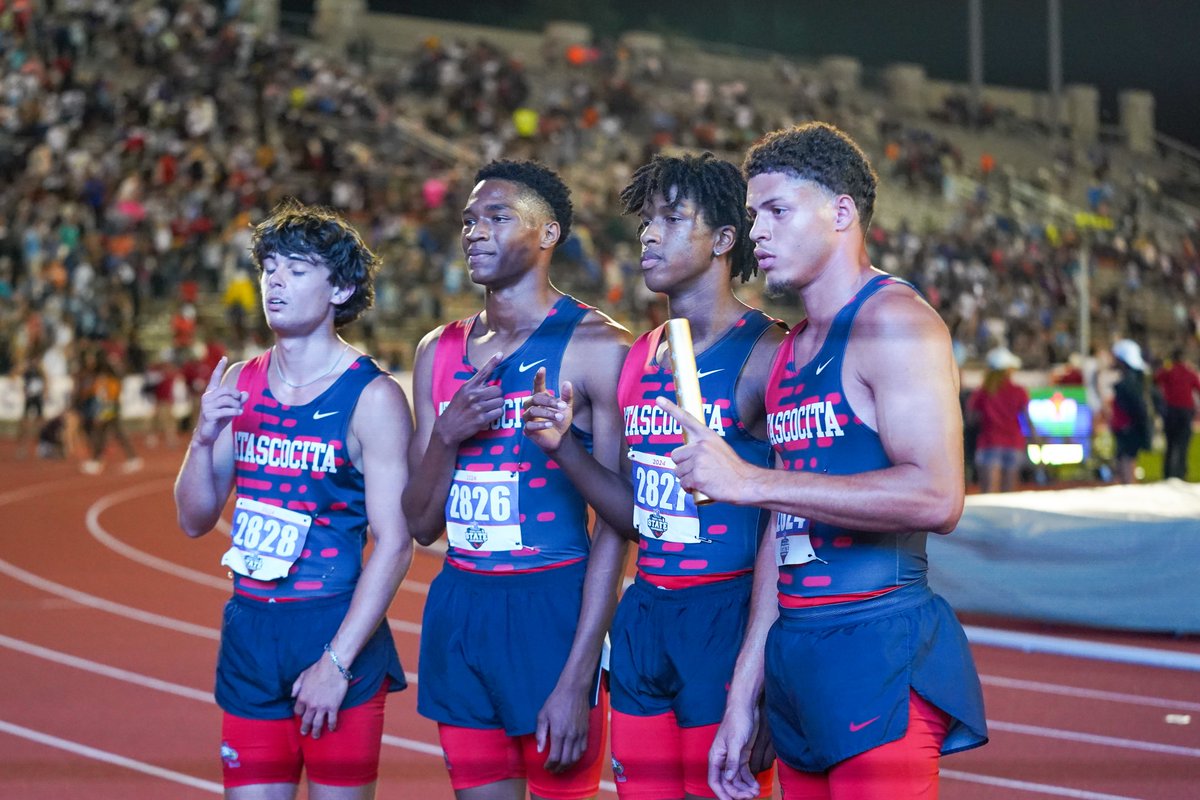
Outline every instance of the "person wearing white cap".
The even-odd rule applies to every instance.
[[[1114,386],[1108,425],[1115,439],[1118,479],[1123,483],[1133,483],[1136,479],[1135,470],[1138,453],[1151,447],[1151,424],[1146,398],[1146,365],[1139,345],[1131,339],[1120,339],[1113,344],[1112,353],[1121,376]]]
[[[1021,360],[1005,347],[999,346],[989,351],[986,358],[988,370],[981,387],[972,394],[967,405],[969,423],[976,425],[978,429],[975,460],[981,492],[1011,491],[1015,488],[1021,467],[1027,462],[1025,430],[1031,430],[1028,420],[1029,393],[1012,380],[1012,372],[1021,366]]]

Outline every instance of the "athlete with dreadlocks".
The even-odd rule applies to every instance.
[[[553,249],[568,235],[572,212],[568,191],[557,175],[536,162],[500,161],[482,168],[463,211],[462,243],[472,280],[485,289],[485,308],[474,316],[436,328],[419,344],[413,376],[417,428],[410,454],[413,478],[404,493],[404,506],[417,541],[428,545],[446,531],[448,546],[444,568],[431,586],[425,608],[420,656],[418,711],[437,722],[452,785],[459,800],[516,800],[528,789],[534,798],[580,800],[598,793],[607,703],[597,697],[600,655],[627,549],[624,539],[597,522],[589,540],[586,503],[552,459],[524,440],[521,409],[536,371],[575,386],[576,412],[572,438],[594,443],[595,459],[615,470],[620,450],[620,419],[616,404],[616,379],[627,349],[627,332],[603,314],[558,291],[548,280]]]
[[[572,386],[563,384],[559,399],[543,391],[535,395],[526,414],[526,434],[560,462],[588,499],[639,544],[638,576],[620,602],[611,630],[612,754],[618,794],[623,798],[653,800],[714,797],[706,784],[707,754],[723,713],[728,686],[749,613],[751,574],[766,516],[757,509],[722,503],[697,506],[680,488],[669,453],[683,442],[681,427],[654,403],[658,396],[674,396],[664,325],[638,337],[625,361],[617,392],[624,419],[624,476],[598,471],[571,436],[563,436],[571,417]],[[708,155],[657,158],[637,171],[620,196],[626,213],[639,215],[643,277],[649,289],[667,294],[671,316],[688,318],[692,329],[706,425],[748,461],[765,467],[769,463],[764,394],[772,357],[786,331],[779,322],[742,303],[733,293],[732,280],[746,281],[757,271],[748,235],[744,181],[736,167]],[[769,761],[763,758],[762,796],[771,794]]]

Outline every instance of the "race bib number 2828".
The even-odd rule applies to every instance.
[[[309,515],[239,496],[236,501],[232,529],[232,546],[224,555],[221,562],[239,574],[259,580],[270,581],[285,577],[303,549],[312,521]]]

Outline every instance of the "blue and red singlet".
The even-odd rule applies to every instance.
[[[531,395],[536,370],[545,367],[547,387],[559,387],[562,356],[576,327],[592,308],[566,295],[557,301],[539,326],[517,350],[507,355],[494,369],[491,380],[503,389],[504,407],[501,417],[488,428],[459,445],[454,476],[445,507],[449,564],[462,569],[483,572],[525,572],[561,566],[587,558],[589,547],[586,503],[557,464],[524,436],[521,416],[523,400]],[[447,324],[437,343],[433,362],[432,399],[436,413],[440,416],[460,386],[477,372],[468,360],[467,345],[476,316]],[[590,435],[574,430],[590,449]]]
[[[640,534],[637,566],[640,577],[658,586],[677,588],[726,579],[752,571],[765,513],[754,507],[711,502],[697,508],[690,494],[680,488],[669,453],[683,443],[682,427],[654,403],[657,396],[675,398],[670,359],[659,362],[657,355],[665,335],[665,324],[637,338],[624,363],[618,389],[634,489],[634,523]],[[705,424],[720,434],[741,458],[754,465],[767,466],[770,455],[770,445],[752,436],[738,416],[735,386],[746,362],[763,333],[779,322],[756,310],[749,310],[715,343],[696,356]]]
[[[912,285],[886,274],[872,278],[838,313],[820,349],[808,363],[798,367],[795,362],[795,339],[806,327],[803,322],[795,327],[781,344],[768,382],[766,398],[769,438],[775,452],[777,468],[847,476],[892,466],[878,433],[862,422],[846,399],[842,379],[843,363],[854,319],[865,301],[885,286]],[[884,533],[855,530],[780,512],[774,543],[779,571],[778,591],[781,605],[807,605],[826,597],[844,599],[863,598],[923,579],[927,571],[926,532]]]
[[[287,406],[274,399],[267,382],[272,350],[247,362],[238,377],[237,388],[249,394],[242,413],[231,422],[236,473],[236,502],[232,527],[233,545],[221,561],[235,572],[235,592],[260,599],[291,600],[338,595],[353,592],[362,568],[367,525],[364,476],[347,458],[346,442],[350,420],[363,389],[383,372],[369,356],[360,356],[329,388],[305,405]]]

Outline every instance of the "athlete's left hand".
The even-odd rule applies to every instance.
[[[757,707],[748,711],[736,708],[727,707],[710,749],[708,760],[708,783],[718,800],[751,800],[759,795],[761,789],[749,764],[756,731],[761,727]]]
[[[295,699],[294,713],[301,718],[300,734],[304,736],[311,732],[313,738],[318,740],[323,730],[336,731],[338,711],[349,687],[349,682],[343,677],[329,658],[322,656],[299,676],[293,684],[291,695]]]
[[[533,395],[524,400],[522,418],[525,436],[533,441],[546,453],[552,455],[556,453],[564,438],[570,435],[570,428],[573,418],[574,386],[568,381],[563,383],[560,390],[560,397],[556,397],[546,388],[546,370],[542,366],[535,374],[533,385]]]
[[[587,747],[590,709],[587,698],[587,693],[556,686],[539,712],[537,719],[536,739],[538,753],[548,753],[545,763],[546,770],[552,773],[561,773],[572,767],[582,756]]]
[[[740,458],[721,436],[669,399],[659,396],[655,402],[678,422],[686,433],[688,443],[674,449],[671,454],[681,486],[687,490],[698,490],[714,500],[725,502],[739,502],[745,495],[743,488],[754,479],[752,466]]]

